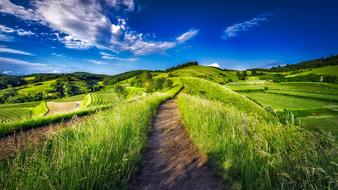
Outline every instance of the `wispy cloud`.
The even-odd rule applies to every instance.
[[[61,53],[57,53],[53,52],[52,54],[51,52],[51,55],[59,57],[67,57],[65,55]]]
[[[34,0],[31,1],[31,8],[27,8],[13,3],[9,0],[2,0],[0,3],[0,12],[15,16],[25,21],[36,22],[46,26],[55,31],[56,39],[62,43],[68,48],[75,49],[88,49],[94,47],[104,50],[110,50],[115,52],[128,51],[136,55],[141,55],[157,53],[163,53],[167,50],[175,47],[182,43],[187,41],[197,35],[198,30],[192,29],[179,36],[174,40],[170,41],[159,41],[153,38],[149,38],[150,35],[134,31],[128,27],[126,19],[120,19],[127,16],[126,12],[136,11],[137,7],[134,0],[109,0],[101,1],[65,0],[44,0],[46,1]],[[111,20],[107,15],[109,8],[114,9],[115,18]],[[123,14],[119,15],[122,10]]]
[[[104,65],[109,63],[101,61],[95,60],[87,60],[88,62],[98,65]]]
[[[197,35],[199,31],[200,30],[194,29],[190,29],[190,30],[184,33],[178,37],[177,36],[176,40],[178,43],[183,43],[191,39]]]
[[[21,29],[14,29],[0,24],[0,32],[5,33],[15,33],[20,36],[31,36],[36,34],[31,31],[29,31]]]
[[[14,40],[15,39],[11,36],[5,35],[7,34],[1,34],[0,32],[0,41],[7,42],[13,42]]]
[[[31,62],[17,59],[12,58],[0,57],[0,63],[7,64],[19,65],[34,66],[47,66],[46,64],[40,63]]]
[[[121,58],[105,52],[100,52],[101,58],[104,59],[113,60],[122,61],[131,62],[139,60],[136,58],[132,58],[134,57],[130,58]]]
[[[247,31],[251,29],[252,27],[257,26],[268,20],[269,17],[273,15],[270,13],[266,13],[268,14],[263,14],[246,21],[238,23],[232,25],[227,27],[224,31],[223,35],[223,39],[227,39],[229,38],[236,37],[238,34],[239,33],[243,31]]]
[[[34,56],[34,55],[30,53],[25,51],[19,50],[8,48],[5,46],[0,45],[0,53],[5,53],[18,54],[23,55]]]
[[[13,72],[10,70],[6,70],[1,73],[3,74],[9,74]]]

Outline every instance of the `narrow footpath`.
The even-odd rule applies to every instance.
[[[172,99],[167,101],[160,106],[154,122],[152,132],[150,136],[147,149],[143,156],[141,166],[137,172],[133,183],[131,184],[129,189],[138,190],[163,190],[167,189],[202,190],[213,190],[224,189],[221,179],[216,176],[213,170],[206,165],[206,158],[201,155],[198,149],[193,143],[190,138],[182,123],[176,101]]]

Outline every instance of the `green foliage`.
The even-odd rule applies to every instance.
[[[337,151],[337,144],[329,134],[314,134],[295,126],[283,126],[277,123],[273,123],[262,120],[258,113],[247,114],[239,109],[237,105],[221,102],[217,99],[206,96],[195,96],[180,94],[178,101],[180,110],[184,123],[187,128],[194,143],[198,145],[202,151],[208,158],[209,162],[218,168],[220,173],[226,181],[232,183],[232,188],[243,189],[328,189],[335,186],[338,156]],[[209,88],[214,88],[214,86],[209,86]],[[230,96],[224,96],[225,99]],[[246,101],[244,97],[241,98]]]
[[[23,79],[20,77],[14,76],[0,75],[0,90],[2,89],[14,87],[24,85],[28,83]]]
[[[337,65],[338,63],[338,55],[334,55],[336,56],[332,56],[325,58],[316,59],[303,62],[296,64],[292,64],[290,65],[288,64],[285,66],[272,67],[272,68],[268,70],[274,72],[288,71],[292,71],[301,69],[314,68],[326,66],[331,65]]]
[[[165,70],[168,72],[172,71],[186,67],[197,65],[198,65],[198,62],[196,61],[192,61],[188,62],[174,66],[167,69]]]
[[[165,79],[164,83],[163,81],[163,88],[168,88],[172,87],[173,83],[172,80],[168,79]]]
[[[120,95],[120,96],[127,97],[128,96],[128,92],[125,87],[124,87],[120,85],[115,85],[114,88],[114,92]]]
[[[32,116],[35,117],[41,117],[45,115],[49,111],[47,106],[45,102],[43,101],[41,101],[39,105],[32,109]]]
[[[103,83],[105,85],[112,85],[116,83],[127,79],[135,76],[140,74],[144,72],[145,71],[139,70],[134,70],[136,71],[132,71],[123,73],[113,76],[111,76],[104,78]]]

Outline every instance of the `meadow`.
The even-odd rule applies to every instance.
[[[338,185],[338,129],[338,84],[323,82],[278,82],[268,79],[260,79],[261,76],[273,77],[277,74],[290,75],[311,71],[305,68],[299,71],[260,71],[253,76],[254,71],[235,71],[203,66],[190,63],[170,68],[165,71],[133,71],[113,76],[106,76],[78,73],[68,75],[42,75],[24,77],[29,83],[24,85],[0,90],[0,95],[14,90],[16,93],[8,96],[0,106],[0,138],[53,124],[60,126],[55,133],[47,133],[45,139],[37,144],[27,141],[26,148],[5,159],[0,159],[0,179],[1,189],[126,189],[132,183],[147,145],[147,141],[154,117],[160,104],[169,99],[175,98],[179,108],[181,119],[190,138],[207,160],[207,165],[215,169],[218,176],[232,189],[336,189]],[[51,105],[77,105],[76,109],[51,115]],[[37,100],[27,99],[20,103],[13,103],[12,100],[20,96],[36,94],[36,91],[46,95]],[[35,82],[40,76],[46,80]],[[312,68],[312,72],[321,68]],[[41,86],[46,87],[45,92]]]
[[[242,102],[246,102],[246,98],[239,96],[236,93],[230,94],[226,88],[220,86],[216,86],[207,81],[192,79],[188,79],[187,83],[183,80],[186,86],[183,94],[179,95],[178,101],[183,120],[193,140],[209,158],[212,165],[216,166],[225,180],[231,182],[234,189],[319,189],[332,188],[336,185],[337,159],[337,145],[333,137],[329,134],[315,134],[295,125],[289,125],[285,126],[277,122],[270,122],[275,120],[275,115],[268,115],[269,119],[262,120],[261,115],[255,111],[262,109],[257,105],[253,105],[250,110],[255,110],[251,112],[242,112],[247,109],[246,105],[238,104],[236,99],[230,96],[242,98]],[[204,93],[200,93],[190,90],[189,85],[199,86],[198,90]],[[228,95],[223,98],[215,98],[215,94],[221,94],[220,90]]]

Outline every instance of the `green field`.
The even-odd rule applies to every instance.
[[[315,130],[321,130],[328,131],[332,133],[338,138],[338,117],[337,115],[335,116],[315,116],[301,117],[297,120],[299,120],[299,125],[304,127],[307,128],[311,128]]]
[[[134,179],[135,173],[140,166],[142,155],[148,146],[147,142],[153,120],[159,105],[168,99],[175,97],[177,101],[181,119],[192,141],[206,160],[208,166],[214,168],[217,174],[227,185],[231,189],[333,189],[337,186],[338,158],[338,84],[319,82],[275,82],[271,79],[260,80],[261,75],[251,76],[253,71],[247,71],[248,77],[244,79],[239,76],[243,71],[232,71],[197,65],[182,66],[164,71],[139,71],[129,72],[114,76],[97,76],[83,73],[60,77],[44,75],[47,81],[33,82],[41,75],[25,78],[29,83],[22,86],[0,90],[0,95],[14,90],[18,93],[8,99],[26,95],[30,96],[40,92],[46,96],[39,100],[0,104],[0,138],[15,132],[58,123],[61,127],[56,132],[49,135],[41,142],[0,161],[0,189],[128,189]],[[52,114],[53,107],[71,105],[80,106],[73,110]],[[264,70],[264,76],[275,77],[276,73]],[[63,121],[71,120],[68,127],[63,127]],[[312,68],[312,72],[322,69],[322,73],[326,68]],[[280,72],[290,76],[291,71]],[[296,74],[308,72],[306,68]],[[71,119],[75,117],[82,117],[78,120]]]
[[[254,100],[262,105],[262,106],[267,107],[271,106],[273,108],[277,110],[290,109],[305,109],[320,108],[331,107],[335,107],[338,105],[336,102],[324,101],[314,99],[310,99],[297,97],[288,96],[277,94],[261,92],[249,92],[245,93],[241,93],[244,95]]]
[[[338,71],[338,66],[336,65],[334,66],[327,66],[318,68],[304,69],[300,70],[299,73],[295,74],[291,74],[286,77],[292,77],[311,74],[323,75],[327,75],[338,76],[337,69]]]

